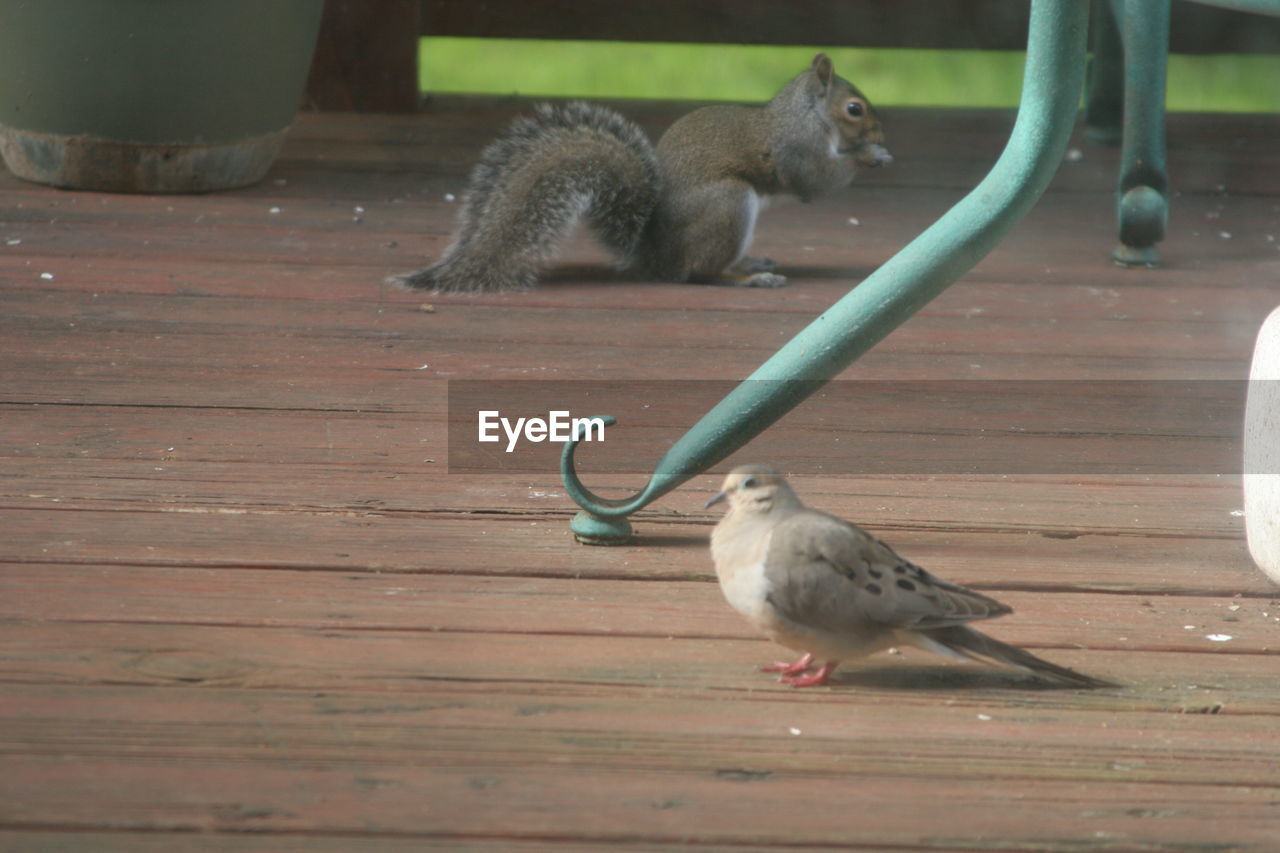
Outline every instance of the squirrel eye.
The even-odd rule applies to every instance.
[[[865,113],[865,105],[860,100],[850,100],[845,104],[846,113],[851,117],[857,118],[862,117]]]

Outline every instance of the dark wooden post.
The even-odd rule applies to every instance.
[[[307,89],[305,107],[316,110],[375,112],[412,112],[418,107],[418,39],[421,31],[420,0],[327,0]]]

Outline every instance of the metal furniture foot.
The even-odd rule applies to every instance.
[[[1161,261],[1157,245],[1165,237],[1168,214],[1168,188],[1165,137],[1165,96],[1169,30],[1170,0],[1097,0],[1099,12],[1095,28],[1094,55],[1087,106],[1088,137],[1097,142],[1112,142],[1122,123],[1123,150],[1117,202],[1119,241],[1112,255],[1120,265],[1154,267]],[[1196,0],[1206,5],[1280,17],[1280,0]],[[1123,94],[1118,93],[1118,79],[1123,74]]]
[[[1113,260],[1122,265],[1155,267],[1161,261],[1157,244],[1165,238],[1168,213],[1168,187],[1165,152],[1165,100],[1170,0],[1112,0],[1120,30],[1124,60],[1124,122],[1118,197],[1119,242],[1113,252]]]
[[[630,530],[626,517],[738,450],[850,364],[981,260],[1038,200],[1062,160],[1073,125],[1083,85],[1089,0],[1033,0],[1021,105],[1008,144],[988,176],[944,216],[809,325],[722,400],[668,450],[644,488],[632,498],[613,500],[595,495],[580,482],[574,462],[577,439],[565,444],[561,467],[566,492],[583,509],[570,526],[581,541],[592,544],[614,544],[627,540]]]

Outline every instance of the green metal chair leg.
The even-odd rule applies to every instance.
[[[581,541],[596,545],[624,542],[631,531],[626,517],[736,451],[859,357],[982,259],[1034,204],[1048,184],[1065,152],[1083,87],[1089,0],[1033,0],[1022,104],[1006,149],[985,179],[942,218],[809,325],[704,416],[665,455],[642,491],[630,499],[612,500],[596,496],[580,482],[573,463],[577,440],[566,443],[562,458],[562,476],[568,495],[583,508],[570,526]]]
[[[1124,112],[1123,88],[1124,70],[1123,48],[1116,18],[1115,4],[1110,0],[1094,0],[1092,20],[1092,56],[1088,67],[1085,115],[1085,136],[1093,143],[1110,146],[1121,143]]]
[[[1125,63],[1124,127],[1118,197],[1119,241],[1113,253],[1114,261],[1124,265],[1157,266],[1160,258],[1156,244],[1164,239],[1168,214],[1165,150],[1165,99],[1170,0],[1117,0]]]
[[[1161,260],[1156,245],[1165,237],[1168,214],[1168,186],[1165,153],[1165,99],[1170,0],[1110,0],[1121,34],[1120,45],[1110,44],[1106,21],[1099,20],[1095,41],[1094,72],[1091,76],[1088,114],[1091,138],[1104,142],[1117,104],[1123,104],[1123,150],[1118,195],[1119,241],[1112,255],[1118,264],[1153,267]],[[1203,4],[1280,17],[1280,0],[1196,0]],[[1124,97],[1117,103],[1106,77],[1112,73],[1110,57],[1123,53]]]

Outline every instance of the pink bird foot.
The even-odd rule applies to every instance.
[[[786,680],[787,677],[800,675],[811,669],[813,665],[813,656],[807,653],[795,662],[779,661],[771,665],[764,665],[759,668],[761,672],[778,672],[782,674],[781,680]]]
[[[784,674],[779,680],[797,688],[802,687],[821,686],[827,684],[830,676],[834,671],[838,664],[834,662],[826,662],[817,671],[810,674],[796,675]]]

